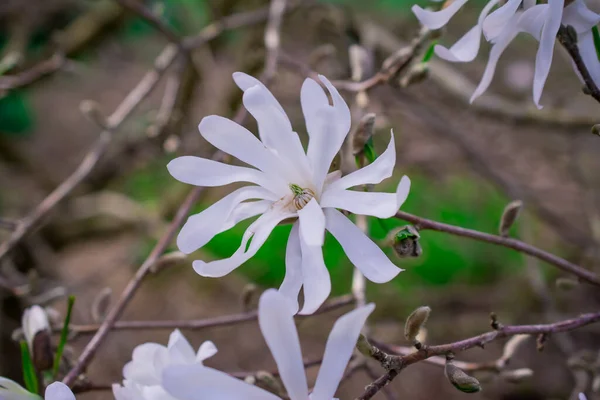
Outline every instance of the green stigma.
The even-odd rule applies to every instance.
[[[294,184],[289,184],[289,187],[294,195],[295,196],[303,195],[304,189],[298,185]]]

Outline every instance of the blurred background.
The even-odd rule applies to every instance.
[[[412,191],[402,210],[431,219],[496,234],[503,207],[512,200],[523,200],[524,210],[510,234],[598,272],[600,229],[600,139],[589,131],[598,120],[598,104],[583,94],[566,54],[558,47],[543,98],[544,110],[535,110],[530,96],[536,45],[530,37],[519,37],[502,57],[489,93],[470,107],[467,101],[484,70],[489,47],[484,46],[476,62],[462,65],[430,60],[428,78],[407,87],[396,81],[370,90],[367,111],[377,113],[375,148],[382,153],[390,127],[395,130],[397,150],[397,173],[377,189],[391,192],[404,173],[412,179]],[[210,156],[215,150],[197,133],[197,124],[206,115],[234,116],[242,98],[230,75],[236,70],[259,76],[264,64],[264,22],[226,32],[196,50],[192,59],[178,58],[155,89],[115,133],[106,152],[90,175],[54,211],[40,230],[29,236],[0,265],[0,275],[23,291],[0,290],[0,375],[21,380],[19,347],[11,336],[25,307],[38,303],[64,313],[68,293],[76,296],[73,324],[95,323],[91,310],[99,294],[111,289],[113,303],[167,226],[190,187],[172,179],[164,166],[177,155]],[[102,130],[80,112],[81,101],[92,100],[108,116],[146,73],[167,42],[159,32],[113,0],[1,0],[0,5],[0,216],[8,229],[0,228],[0,243],[10,236],[10,223],[26,215],[80,164]],[[583,284],[567,292],[556,287],[561,271],[508,249],[432,231],[421,231],[422,256],[412,259],[398,258],[383,240],[402,220],[371,221],[370,230],[397,264],[406,270],[387,285],[368,285],[367,297],[378,304],[372,319],[372,336],[383,342],[404,345],[403,321],[416,306],[429,305],[433,310],[428,326],[427,344],[441,344],[489,331],[489,312],[494,311],[505,324],[550,322],[598,309],[600,292]],[[384,58],[411,41],[420,31],[408,0],[344,1],[304,2],[284,17],[281,52],[332,79],[350,79],[348,47],[359,43],[370,56],[375,73]],[[242,312],[242,295],[251,283],[260,290],[279,286],[283,278],[285,247],[290,226],[279,226],[256,256],[227,277],[218,280],[196,276],[190,260],[228,257],[234,252],[248,223],[243,223],[218,236],[184,263],[148,277],[122,319],[148,320],[201,318]],[[539,354],[532,339],[520,348],[510,367],[530,367],[534,377],[516,385],[496,376],[482,377],[483,391],[472,396],[457,391],[447,382],[440,367],[421,363],[404,370],[390,388],[402,399],[568,399],[576,385],[588,385],[593,374],[576,369],[574,359],[599,357],[600,327],[594,326],[553,337]],[[214,340],[220,352],[206,364],[234,372],[274,368],[256,323],[247,324],[185,333],[196,348],[204,340]],[[182,36],[192,35],[224,16],[268,6],[268,1],[256,0],[144,1],[145,5]],[[122,380],[121,369],[136,345],[150,340],[166,344],[170,331],[112,332],[88,370],[89,380],[101,386]],[[306,135],[298,96],[304,76],[281,64],[271,87],[305,143]],[[320,358],[331,324],[344,309],[298,322],[306,358]],[[336,296],[350,292],[352,268],[338,243],[328,235],[324,251]],[[472,1],[453,20],[439,41],[449,46],[474,24],[484,1]],[[475,361],[495,360],[500,354],[503,342],[461,353],[457,359]],[[340,399],[357,397],[372,379],[360,372],[340,387]],[[193,209],[199,212],[234,188],[208,190]],[[71,340],[66,354],[74,360],[91,336],[82,334]],[[112,399],[110,390],[81,393],[78,398]],[[245,125],[255,131],[255,122],[248,117]],[[356,94],[344,93],[350,104]]]

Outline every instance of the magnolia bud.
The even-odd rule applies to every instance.
[[[22,318],[22,325],[23,331],[32,359],[34,365],[38,371],[43,371],[52,368],[53,362],[53,358],[50,341],[50,337],[51,331],[47,315],[43,308],[37,305],[35,305],[30,308],[26,309]]]
[[[523,205],[522,200],[516,200],[509,203],[504,209],[501,219],[499,227],[499,234],[504,237],[506,237],[509,235],[509,231],[515,222]]]
[[[369,114],[364,115],[358,125],[352,137],[352,147],[353,155],[358,155],[364,152],[365,147],[373,135],[375,126],[376,114],[372,113],[367,113]]]
[[[420,236],[417,230],[412,225],[408,225],[403,227],[394,234],[392,240],[392,246],[396,254],[401,258],[410,257],[419,257],[422,253],[422,249],[419,242]]]
[[[453,360],[453,355],[449,354],[447,358],[444,371],[445,375],[452,385],[462,392],[469,393],[473,393],[481,391],[481,386],[479,381],[475,378],[466,374],[463,370],[454,365]]]
[[[600,135],[600,124],[594,124],[591,129],[592,133],[596,135]]]
[[[532,377],[533,375],[533,370],[526,368],[522,368],[520,369],[505,371],[501,372],[500,376],[508,382],[513,383],[520,383]]]
[[[412,312],[407,319],[405,326],[404,335],[406,339],[412,342],[415,342],[417,336],[427,321],[431,311],[431,308],[427,306],[421,306]]]
[[[362,354],[370,358],[373,354],[373,347],[368,341],[364,335],[360,334],[356,345],[357,350]]]
[[[420,83],[426,79],[429,75],[429,68],[427,63],[418,63],[410,69],[408,73],[401,78],[399,83],[401,87],[405,88],[412,84]]]

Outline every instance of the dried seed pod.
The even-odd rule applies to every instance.
[[[475,378],[467,374],[453,363],[453,355],[449,354],[447,358],[444,370],[445,375],[452,385],[462,392],[467,393],[475,393],[481,391],[481,385],[479,381]]]
[[[417,230],[412,225],[407,225],[395,232],[392,239],[392,246],[396,254],[401,258],[410,257],[419,257],[422,253],[422,249],[419,242],[420,236]]]
[[[517,219],[523,204],[521,200],[515,200],[506,205],[502,214],[499,227],[499,234],[504,237],[508,237],[510,228],[512,227]]]
[[[520,383],[532,377],[534,373],[532,369],[526,368],[522,368],[514,370],[506,371],[502,371],[500,375],[502,379],[508,382],[513,383]]]
[[[421,306],[412,312],[407,319],[405,326],[404,334],[406,339],[412,342],[415,342],[418,334],[427,321],[431,311],[431,308],[427,306]]]

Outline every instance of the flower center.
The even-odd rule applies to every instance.
[[[289,186],[294,196],[293,201],[294,206],[296,210],[300,210],[304,208],[308,202],[315,197],[315,193],[311,189],[307,188],[303,188],[298,185],[294,184],[290,184]]]

